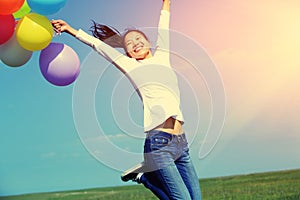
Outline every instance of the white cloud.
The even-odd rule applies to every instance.
[[[53,158],[57,156],[57,153],[55,152],[49,152],[47,153],[41,154],[41,158],[44,159],[49,159]]]

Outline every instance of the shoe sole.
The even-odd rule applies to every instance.
[[[132,179],[128,177],[130,176],[129,175],[133,174],[137,174],[143,171],[142,170],[142,169],[144,165],[142,164],[144,163],[140,163],[136,165],[129,169],[125,171],[121,174],[121,179],[126,182],[130,180]]]

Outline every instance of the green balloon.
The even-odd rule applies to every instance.
[[[14,13],[13,14],[13,15],[15,19],[19,19],[26,15],[26,14],[30,13],[31,10],[27,2],[27,0],[25,0],[22,6],[19,10]]]

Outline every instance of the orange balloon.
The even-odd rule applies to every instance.
[[[8,15],[13,13],[20,9],[22,6],[25,0],[0,0],[0,14],[4,15]]]

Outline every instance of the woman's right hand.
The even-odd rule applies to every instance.
[[[66,32],[74,36],[76,36],[77,32],[77,30],[76,30],[69,25],[69,24],[64,21],[60,19],[56,20],[51,20],[52,25],[54,28],[55,32],[61,34],[59,33]]]
[[[55,31],[58,33],[66,32],[70,26],[64,21],[59,19],[60,20],[51,20],[52,26],[53,26]]]
[[[162,10],[166,10],[170,12],[170,4],[171,4],[170,0],[163,0],[163,3]]]

